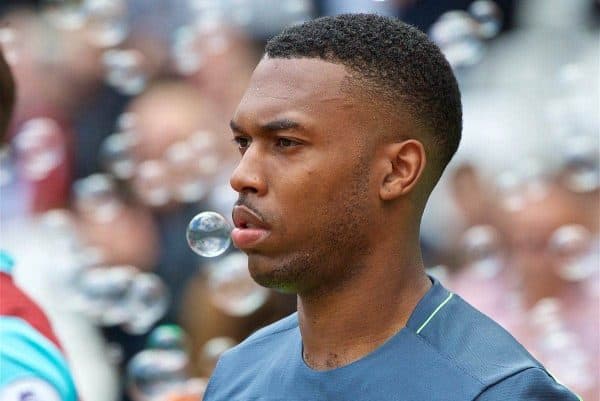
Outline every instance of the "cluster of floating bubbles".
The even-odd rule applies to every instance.
[[[550,174],[538,160],[534,159],[526,159],[511,170],[504,171],[497,176],[494,182],[495,197],[498,199],[499,205],[506,210],[514,212],[520,210],[528,204],[542,201],[548,194],[548,183]]]
[[[561,66],[554,80],[556,95],[548,99],[546,106],[546,116],[548,127],[555,138],[556,150],[559,155],[564,176],[564,183],[571,191],[579,193],[586,193],[596,191],[600,186],[600,143],[597,133],[600,128],[597,113],[597,93],[593,85],[596,72],[584,63],[574,62]]]
[[[99,154],[101,165],[111,174],[120,180],[129,180],[136,195],[144,203],[153,207],[162,207],[170,202],[193,203],[197,202],[206,197],[212,187],[212,182],[219,170],[221,158],[217,148],[217,143],[210,131],[198,130],[186,139],[172,144],[165,150],[162,158],[140,161],[136,156],[136,148],[139,142],[139,135],[136,129],[135,115],[131,113],[124,113],[117,122],[116,132],[105,138],[101,145]]]
[[[137,138],[134,132],[117,132],[105,138],[101,145],[99,155],[101,163],[104,169],[113,175],[118,179],[123,180],[131,179],[135,175],[136,167],[136,162],[133,155],[134,149],[137,143]]]
[[[127,367],[128,392],[133,399],[137,401],[151,401],[165,399],[169,394],[179,393],[189,379],[187,372],[188,358],[185,352],[180,350],[147,349],[135,355],[129,363]]]
[[[538,358],[543,359],[545,364],[556,376],[569,385],[577,388],[581,391],[591,388],[594,382],[594,376],[590,367],[591,360],[582,348],[576,334],[570,329],[564,318],[564,306],[558,298],[545,298],[537,302],[529,312],[527,321],[532,330],[535,339],[532,345],[532,351]]]
[[[597,274],[599,267],[591,260],[586,257],[591,252],[592,242],[592,235],[586,227],[576,224],[571,224],[560,227],[553,232],[548,242],[548,250],[558,261],[558,270],[556,273],[563,279],[569,281],[583,281]]]
[[[500,32],[503,16],[500,8],[491,0],[476,0],[469,7],[468,12],[456,10],[444,13],[432,26],[429,33],[431,38],[440,48],[453,68],[473,66],[482,59],[485,48],[484,41],[493,38]]]
[[[150,332],[146,349],[135,355],[128,364],[127,368],[128,394],[136,401],[165,401],[179,397],[186,397],[185,399],[201,400],[207,385],[207,379],[203,378],[190,377],[188,373],[189,369],[189,357],[186,351],[186,335],[180,327],[172,324],[159,326]]]
[[[57,29],[69,31],[81,31],[90,45],[102,48],[114,47],[122,43],[126,38],[128,34],[127,14],[128,14],[127,4],[126,0],[46,0],[44,4],[44,15]]]
[[[501,237],[496,228],[490,225],[479,225],[472,227],[465,231],[460,241],[462,253],[462,257],[468,269],[478,278],[491,279],[497,275],[503,269],[503,251],[501,241]]]
[[[72,187],[74,195],[74,204],[75,208],[79,214],[94,221],[101,223],[108,223],[117,218],[122,209],[122,204],[118,196],[115,183],[111,175],[105,174],[94,174],[85,178],[79,179],[74,182]]]
[[[142,92],[145,87],[148,78],[147,65],[147,61],[143,53],[136,49],[109,49],[102,56],[102,63],[106,71],[106,82],[120,92],[126,95],[136,95]]]
[[[89,42],[95,46],[103,48],[116,46],[120,44],[124,41],[128,34],[127,13],[127,3],[123,0],[86,0],[82,3],[87,17],[86,26],[86,31]]]
[[[28,120],[21,126],[13,140],[16,157],[25,178],[31,181],[36,181],[43,180],[61,164],[66,156],[65,139],[62,129],[58,123],[50,118],[43,117],[39,117]]]
[[[143,273],[133,266],[124,265],[120,266],[96,266],[82,270],[75,279],[74,286],[74,306],[75,310],[82,313],[97,324],[104,326],[112,326],[119,325],[127,332],[133,334],[142,334],[146,332],[163,316],[167,309],[169,301],[168,290],[160,278],[152,273]]]

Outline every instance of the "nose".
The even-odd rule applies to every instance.
[[[250,146],[244,153],[239,163],[232,174],[230,181],[231,187],[240,194],[245,193],[245,194],[252,193],[260,196],[265,194],[267,190],[267,187],[263,171],[264,158],[261,157],[259,150],[257,146]]]

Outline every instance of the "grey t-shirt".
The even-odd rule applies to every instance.
[[[497,324],[473,308],[458,296],[448,291],[437,281],[432,279],[433,285],[414,310],[405,327],[381,346],[361,359],[343,367],[325,371],[316,371],[307,366],[302,357],[302,342],[296,313],[257,332],[222,356],[207,388],[204,401],[458,401],[578,401],[578,397],[556,381],[512,336]]]

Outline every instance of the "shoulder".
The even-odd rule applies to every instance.
[[[514,337],[498,324],[488,317],[474,308],[457,295],[447,292],[448,295],[428,318],[414,333],[433,351],[445,359],[452,368],[471,378],[483,388],[487,387],[504,379],[533,368],[540,371],[544,371],[543,367]]]
[[[506,378],[497,383],[495,383],[486,389],[477,397],[475,401],[499,401],[510,400],[545,401],[549,400],[556,401],[581,401],[581,398],[571,392],[564,386],[558,382],[546,371],[540,368],[530,368]]]

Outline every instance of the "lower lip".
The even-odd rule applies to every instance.
[[[231,237],[236,247],[240,249],[249,248],[256,245],[266,238],[269,234],[269,231],[264,229],[246,228],[234,228],[231,233]]]

